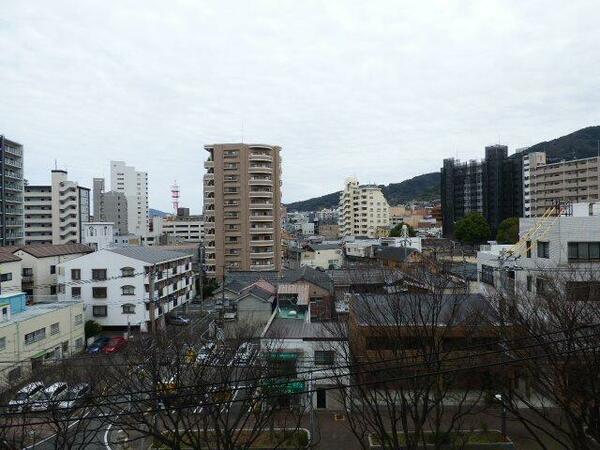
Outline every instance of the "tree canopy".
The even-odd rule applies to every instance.
[[[463,218],[456,222],[454,233],[456,239],[463,243],[470,244],[472,245],[484,242],[489,239],[491,232],[490,226],[484,216],[479,213],[470,213]]]
[[[500,244],[513,244],[517,242],[519,238],[519,219],[516,217],[512,217],[504,220],[499,225],[497,234],[496,239]]]
[[[392,237],[401,237],[402,233],[402,228],[404,224],[401,223],[393,227],[390,231],[389,236]],[[413,227],[408,224],[406,224],[408,228],[408,231],[409,237],[414,237],[416,236],[416,232],[413,228]]]

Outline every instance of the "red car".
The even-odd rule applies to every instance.
[[[108,343],[102,350],[102,352],[107,354],[110,353],[114,353],[119,351],[126,346],[127,341],[122,337],[112,337]]]

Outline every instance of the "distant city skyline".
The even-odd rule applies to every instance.
[[[513,150],[598,124],[600,105],[597,81],[600,75],[600,30],[596,25],[596,1],[553,2],[455,2],[428,4],[420,2],[236,2],[224,5],[178,1],[145,5],[143,9],[114,1],[74,6],[67,0],[53,2],[6,0],[0,20],[0,51],[12,69],[0,72],[0,134],[25,146],[25,177],[33,184],[46,182],[55,162],[82,186],[92,187],[92,177],[110,178],[110,160],[122,160],[148,173],[150,207],[171,212],[170,186],[176,179],[181,189],[181,205],[198,214],[202,207],[203,146],[215,142],[268,143],[282,147],[283,202],[287,203],[337,191],[350,173],[362,180],[386,184],[439,170],[444,157],[479,158],[485,146],[501,142]]]

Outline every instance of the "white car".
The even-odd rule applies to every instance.
[[[64,396],[63,400],[59,402],[58,407],[61,409],[70,409],[82,404],[86,401],[91,391],[89,384],[83,383],[70,387]]]
[[[45,411],[56,405],[63,399],[67,392],[67,384],[63,382],[56,382],[44,389],[43,394],[40,398],[31,402],[30,410],[36,412]]]
[[[214,342],[209,342],[200,348],[196,360],[197,363],[204,363],[208,361],[211,357],[214,351],[216,346]]]
[[[11,412],[18,412],[26,410],[29,408],[31,402],[36,400],[41,397],[44,389],[44,384],[40,382],[35,382],[27,385],[20,389],[17,393],[14,400],[11,400],[8,405],[8,410]]]

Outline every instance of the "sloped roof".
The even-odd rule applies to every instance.
[[[249,290],[242,294],[242,298],[243,297],[247,295],[251,295],[258,298],[268,302],[272,303],[274,299],[274,295],[267,291],[257,286],[252,286]]]
[[[297,294],[297,305],[308,305],[310,300],[310,288],[308,284],[297,284],[283,283],[278,286],[277,294]]]
[[[11,262],[17,262],[22,260],[18,257],[9,252],[1,251],[0,249],[0,263]]]
[[[229,286],[229,283],[234,280],[246,287],[262,279],[275,287],[282,283],[294,283],[302,279],[325,289],[331,292],[333,291],[333,283],[330,277],[325,272],[306,266],[296,269],[285,269],[280,273],[276,271],[231,271],[226,274],[226,286]]]
[[[187,253],[183,251],[163,250],[159,248],[138,246],[130,246],[126,247],[114,248],[107,249],[108,251],[145,262],[155,264],[187,257],[192,255],[192,253]]]
[[[285,319],[277,317],[271,323],[264,336],[265,338],[274,339],[303,339],[326,340],[343,340],[347,333],[340,333],[338,329],[342,324],[332,324],[321,322],[308,322],[298,319]]]
[[[376,254],[377,258],[399,262],[404,262],[409,256],[417,251],[417,249],[410,247],[403,247],[383,246],[385,247],[380,247]]]
[[[13,253],[20,250],[29,254],[37,258],[41,258],[48,257],[65,255],[83,253],[92,253],[94,250],[88,246],[83,244],[61,244],[57,245],[49,244],[33,244],[31,245],[20,246],[12,252]]]
[[[309,244],[306,246],[310,248],[314,251],[327,250],[335,250],[333,249],[341,250],[341,246],[338,244]]]

